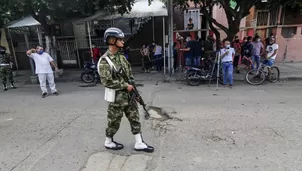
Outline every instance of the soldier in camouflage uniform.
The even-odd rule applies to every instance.
[[[133,77],[130,64],[129,63],[123,54],[118,51],[124,46],[124,33],[120,29],[114,28],[110,28],[105,31],[104,36],[104,40],[109,46],[108,50],[100,59],[98,63],[98,71],[100,75],[101,81],[105,88],[109,89],[115,92],[113,95],[114,100],[109,103],[107,120],[108,118],[108,126],[106,130],[106,134],[105,147],[112,150],[119,150],[123,148],[123,145],[114,141],[113,137],[119,129],[124,112],[130,123],[132,133],[135,137],[136,142],[134,148],[136,151],[153,152],[154,148],[148,145],[143,141],[141,133],[141,124],[139,118],[138,106],[137,103],[130,103],[130,94],[133,89],[132,85],[128,84],[129,78],[133,81]],[[125,72],[128,77],[124,78],[120,72]]]
[[[7,85],[7,79],[8,79],[11,85],[11,87],[15,89],[14,83],[12,70],[10,65],[11,61],[11,57],[10,55],[6,53],[6,48],[2,46],[0,46],[0,78],[2,82],[3,87],[3,91],[7,91],[8,90]]]

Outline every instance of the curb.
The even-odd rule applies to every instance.
[[[166,76],[164,78],[156,79],[157,80],[153,79],[150,80],[146,79],[137,79],[136,82],[154,81],[159,82],[169,83],[174,82],[183,82],[186,80],[184,79],[178,80],[174,77]],[[81,79],[77,78],[56,78],[55,81],[57,83],[66,83],[70,82],[70,83],[74,82],[83,83]],[[286,78],[281,78],[280,77],[279,82],[290,81],[302,81],[302,77],[284,77]],[[15,82],[24,85],[32,84],[30,79],[26,79],[28,80],[18,81]],[[239,82],[246,82],[246,80],[244,79],[234,79],[234,81]],[[211,81],[214,82],[215,80]]]
[[[281,78],[280,77],[279,82],[282,81],[302,81],[302,77],[284,77],[286,78]],[[176,78],[172,78],[168,76],[169,77],[167,77],[163,80],[159,80],[167,83],[168,82],[172,82],[172,81],[174,82],[185,81],[185,79],[177,80]],[[244,79],[234,79],[234,81],[239,82],[246,82],[246,80]],[[214,79],[213,81],[215,81]]]

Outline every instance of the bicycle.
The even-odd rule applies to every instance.
[[[266,80],[271,81],[269,82],[274,83],[278,81],[280,77],[280,72],[278,67],[277,66],[273,66],[271,67],[266,65],[261,62],[259,67],[257,68],[259,69],[252,69],[247,72],[246,77],[246,81],[251,85],[259,85],[263,83]],[[252,78],[251,80],[249,77],[250,75]],[[270,73],[269,71],[270,69]]]

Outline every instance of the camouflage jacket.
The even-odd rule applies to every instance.
[[[2,66],[1,65],[2,64],[10,64],[11,60],[11,58],[10,54],[7,53],[5,54],[1,56],[0,56],[0,67],[4,67]],[[5,67],[10,67],[10,65],[9,65]]]
[[[110,66],[105,59],[101,58],[98,64],[98,67],[101,81],[104,86],[108,88],[116,90],[116,95],[115,102],[112,104],[119,106],[129,105],[129,101],[130,95],[127,90],[128,85],[127,78],[122,77],[122,75],[118,73],[114,72],[114,68],[112,71]],[[119,53],[112,55],[108,50],[102,57],[106,55],[110,59],[117,69],[122,68],[125,73],[130,80],[134,80],[134,78],[132,72],[130,63],[127,60],[123,54]]]

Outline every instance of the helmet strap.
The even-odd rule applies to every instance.
[[[114,43],[110,43],[108,42],[107,44],[112,46],[116,46],[118,48],[123,48],[121,47],[120,47],[116,44],[118,39],[116,38],[115,37],[115,42]]]

